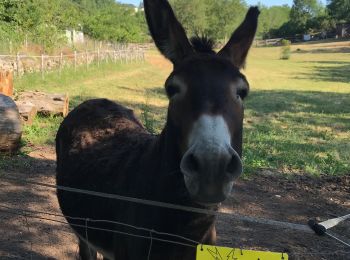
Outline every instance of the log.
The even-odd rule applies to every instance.
[[[37,109],[38,114],[46,116],[50,115],[57,116],[61,116],[65,117],[68,113],[69,109],[69,99],[67,94],[54,94],[46,93],[35,91],[29,91],[27,92],[23,92],[19,94],[18,101],[22,101],[29,102],[35,105]]]
[[[19,112],[15,103],[10,97],[0,94],[0,152],[3,153],[10,153],[10,154],[14,153],[18,150],[20,146],[20,142],[22,134],[22,127]]]
[[[10,71],[0,71],[0,94],[1,94],[12,97],[11,96],[13,95],[13,73]]]
[[[32,103],[28,101],[17,101],[15,102],[18,108],[20,116],[21,116],[22,122],[28,125],[30,125],[32,124],[34,119],[37,114],[37,107]]]

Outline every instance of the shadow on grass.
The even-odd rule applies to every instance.
[[[253,90],[247,99],[246,108],[251,110],[255,113],[262,114],[287,112],[294,113],[315,113],[332,115],[336,116],[338,114],[349,113],[350,109],[350,93],[338,93],[330,92],[310,91],[300,92],[302,91],[280,90]]]
[[[350,62],[338,61],[318,61],[314,62],[311,62],[316,64],[313,68],[312,72],[308,73],[302,73],[295,77],[298,79],[305,79],[325,82],[323,81],[334,82],[338,82],[349,83],[349,90],[350,88]]]
[[[244,152],[246,168],[250,173],[262,168],[283,169],[294,172],[305,172],[317,175],[322,174],[347,174],[350,170],[350,162],[349,143],[344,142],[350,128],[350,94],[323,92],[274,91],[253,91],[246,103],[246,116]]]
[[[301,49],[296,49],[298,50],[293,51],[293,53],[305,54],[309,54],[309,53],[313,54],[317,54],[338,53],[350,53],[350,47],[343,47],[333,48],[329,48],[325,47],[327,48],[309,49],[305,50]]]

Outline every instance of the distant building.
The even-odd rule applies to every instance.
[[[68,43],[71,44],[83,43],[85,42],[84,33],[80,31],[72,30],[66,30],[66,35]]]
[[[136,13],[139,12],[144,12],[144,8],[143,7],[141,8],[135,7],[134,9]]]

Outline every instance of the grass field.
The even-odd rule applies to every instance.
[[[290,173],[297,173],[339,175],[350,174],[350,41],[345,42],[293,45],[291,60],[280,60],[280,47],[254,48],[250,54],[245,72],[251,85],[251,93],[245,104],[246,109],[244,141],[244,160],[246,173],[252,173],[262,169]],[[146,63],[124,65],[106,64],[88,69],[82,68],[76,73],[66,70],[60,78],[56,73],[48,74],[43,81],[40,75],[32,74],[16,80],[15,85],[18,91],[27,90],[41,90],[49,92],[66,92],[70,95],[72,107],[87,99],[99,97],[106,97],[117,101],[133,109],[146,125],[149,130],[157,133],[162,129],[166,115],[167,100],[162,87],[171,70],[172,66],[155,51],[150,51],[146,56]],[[34,146],[53,145],[56,132],[62,118],[37,118],[32,126],[25,128],[23,154]],[[6,166],[11,160],[0,158],[0,168]]]

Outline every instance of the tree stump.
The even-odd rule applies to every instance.
[[[69,111],[69,99],[67,94],[54,94],[46,93],[35,91],[29,91],[27,92],[22,92],[19,96],[18,101],[23,102],[29,102],[36,106],[38,114],[46,116],[50,115],[57,116],[61,116],[65,117]]]
[[[16,101],[16,104],[17,106],[22,120],[25,124],[30,125],[32,124],[34,119],[37,114],[37,107],[32,103],[28,101]]]
[[[10,98],[13,94],[13,73],[10,71],[0,71],[0,94],[5,94],[3,95],[10,96]]]
[[[17,107],[15,103],[10,97],[0,94],[0,152],[5,153],[15,153],[20,146],[20,142],[22,134],[22,128],[20,116]]]

